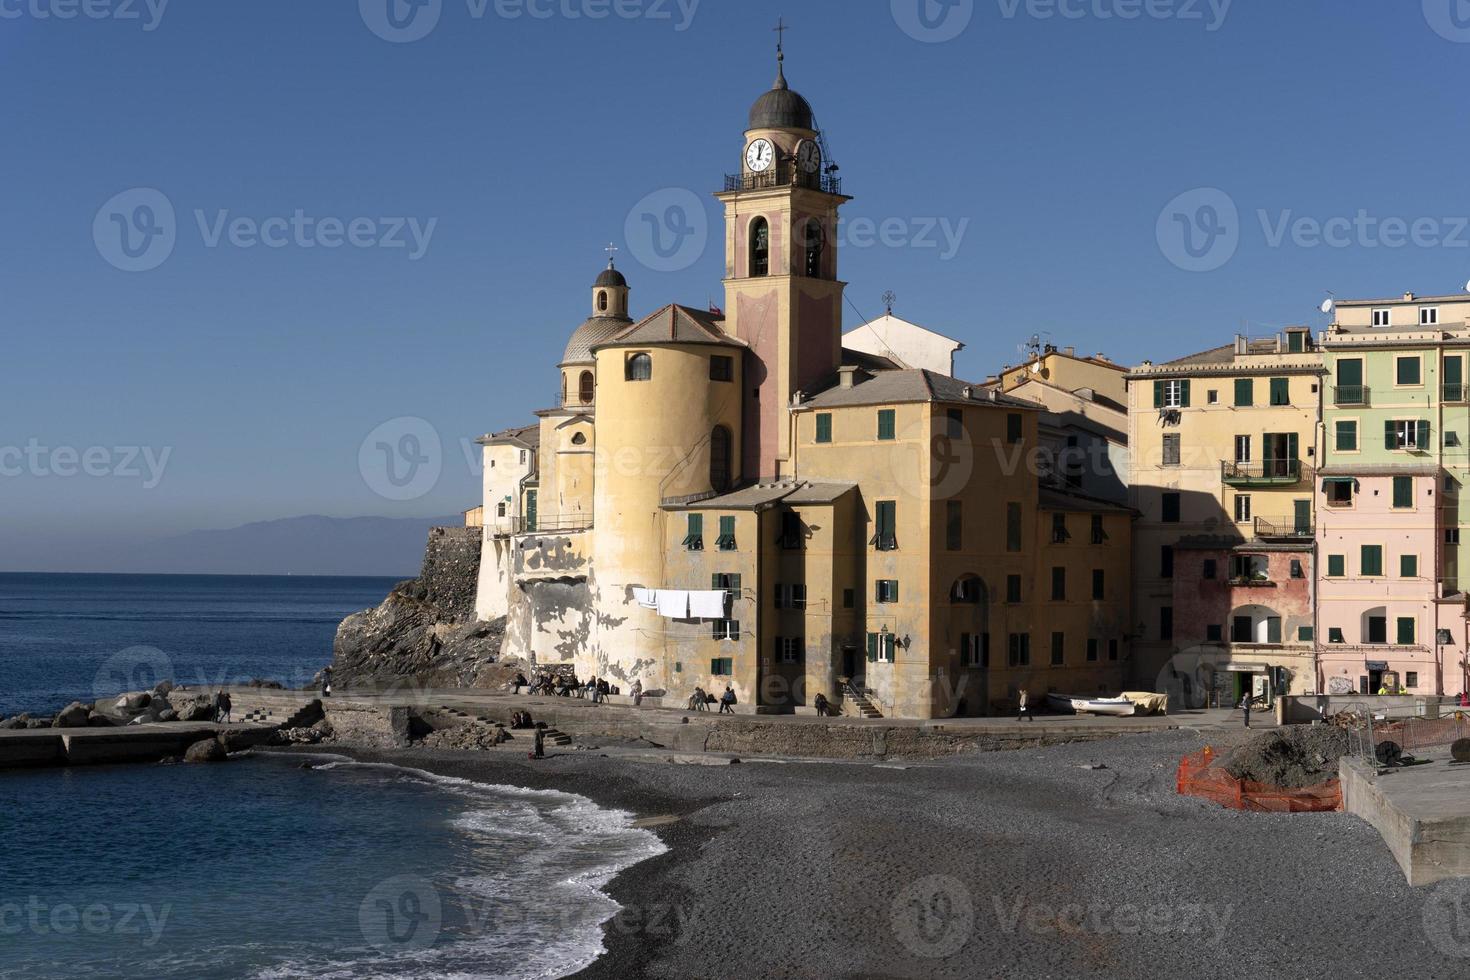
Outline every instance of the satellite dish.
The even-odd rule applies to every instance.
[[[1031,368],[1032,373],[1040,374],[1042,370],[1041,362],[1037,361],[1032,363]]]
[[[1466,287],[1466,292],[1470,292],[1470,282],[1467,282]]]
[[[1319,310],[1325,315],[1333,314],[1335,307],[1334,301],[1330,298],[1323,301]]]

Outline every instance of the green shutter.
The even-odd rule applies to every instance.
[[[1430,445],[1429,439],[1430,431],[1430,423],[1426,420],[1418,420],[1417,427],[1416,447],[1421,450],[1427,450]]]
[[[1400,576],[1403,578],[1416,578],[1418,573],[1417,570],[1417,555],[1402,555],[1400,565]]]
[[[1366,577],[1382,575],[1382,555],[1381,546],[1375,545],[1362,545],[1360,557],[1361,575]]]
[[[1155,381],[1153,394],[1154,396],[1154,408],[1160,408],[1163,406],[1164,396],[1164,381]]]
[[[1190,407],[1190,379],[1185,379],[1180,382],[1181,388],[1181,394],[1180,407],[1185,408]]]
[[[1392,506],[1397,509],[1413,508],[1413,481],[1411,477],[1405,476],[1394,476],[1392,484]]]
[[[1345,421],[1341,420],[1336,423],[1336,450],[1342,452],[1356,452],[1358,448],[1357,433],[1357,423],[1353,421]]]
[[[1234,404],[1238,407],[1250,407],[1253,403],[1253,379],[1246,378],[1236,380],[1234,384]]]
[[[711,590],[718,590],[726,588],[722,580],[723,576],[719,573],[713,573],[712,575]]]
[[[828,413],[820,413],[816,415],[816,434],[815,441],[818,443],[830,443],[832,440],[832,416]]]
[[[1289,389],[1289,378],[1271,378],[1270,383],[1270,398],[1272,406],[1284,406],[1290,404]]]
[[[731,590],[738,595],[741,591],[742,587],[741,582],[741,575],[737,573],[729,576],[730,586]]]
[[[878,426],[877,439],[886,441],[896,439],[895,409],[884,409],[878,411]]]
[[[1413,645],[1416,641],[1416,623],[1412,617],[1398,617],[1396,642],[1400,645]]]
[[[873,633],[867,633],[867,660],[870,662],[876,662],[878,658],[878,635]]]
[[[1458,386],[1463,383],[1463,360],[1461,356],[1445,357],[1443,368],[1443,374],[1442,381],[1445,385]]]
[[[1282,620],[1278,617],[1267,617],[1267,644],[1280,644],[1282,641]]]
[[[1397,448],[1396,432],[1396,423],[1392,420],[1385,420],[1385,449],[1389,450],[1393,450]]]
[[[1327,577],[1345,577],[1345,555],[1328,555],[1328,563]]]
[[[1363,363],[1361,359],[1346,359],[1337,361],[1337,384],[1341,387],[1360,387],[1363,383]]]

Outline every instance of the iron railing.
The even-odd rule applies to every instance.
[[[1304,539],[1311,540],[1314,536],[1314,524],[1312,520],[1301,521],[1295,518],[1266,518],[1256,517],[1254,521],[1255,533],[1258,538],[1269,539]]]
[[[1302,481],[1304,468],[1300,460],[1292,459],[1269,459],[1256,463],[1222,461],[1222,481],[1231,485],[1281,485],[1292,484]]]
[[[778,164],[766,172],[725,175],[724,192],[751,191],[793,186],[814,190],[833,195],[842,195],[842,178],[819,173],[808,173],[788,161]]]
[[[593,525],[592,517],[589,513],[551,516],[521,517],[516,519],[516,533],[521,534],[554,533],[565,533],[589,530]]]
[[[1362,385],[1344,385],[1333,387],[1333,401],[1335,406],[1367,406],[1370,402],[1370,389]]]
[[[1466,393],[1467,391],[1467,386],[1463,384],[1449,383],[1442,384],[1442,400],[1446,402],[1463,402],[1467,401]]]

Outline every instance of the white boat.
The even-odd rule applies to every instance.
[[[1060,694],[1048,694],[1048,702],[1053,708],[1078,714],[1104,715],[1121,717],[1134,715],[1137,706],[1126,697],[1108,698],[1092,698]]]

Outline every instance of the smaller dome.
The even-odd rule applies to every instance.
[[[795,129],[814,130],[814,112],[809,103],[798,93],[790,89],[784,75],[784,68],[778,64],[778,75],[772,89],[761,96],[750,109],[748,129]]]
[[[607,287],[627,288],[628,284],[626,278],[610,264],[608,268],[600,274],[594,284],[594,288]]]
[[[609,339],[632,324],[632,320],[626,317],[614,316],[597,316],[586,321],[574,332],[565,350],[562,360],[562,365],[577,364],[591,364],[596,361],[592,353],[593,347]]]

